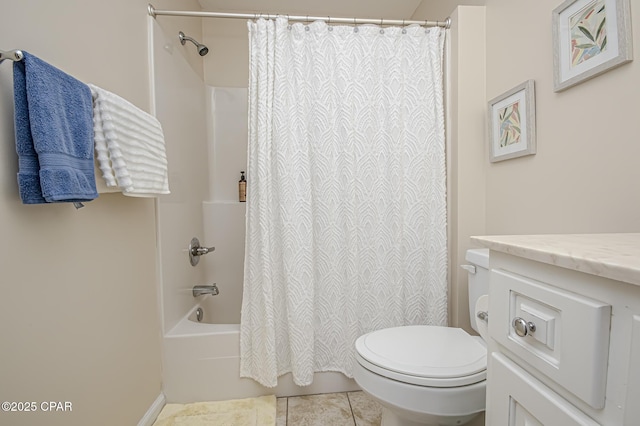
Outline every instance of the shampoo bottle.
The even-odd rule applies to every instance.
[[[242,171],[241,172],[241,177],[239,181],[239,201],[242,202],[246,202],[246,188],[247,182],[244,173],[246,172]]]

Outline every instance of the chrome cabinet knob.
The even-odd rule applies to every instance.
[[[522,318],[518,317],[513,320],[512,325],[515,331],[518,336],[523,337],[530,333],[535,332],[536,328],[535,324],[532,322],[528,322]]]

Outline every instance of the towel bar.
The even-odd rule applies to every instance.
[[[0,50],[0,63],[1,63],[6,59],[16,62],[17,61],[21,61],[24,57],[24,56],[21,50],[4,51]]]

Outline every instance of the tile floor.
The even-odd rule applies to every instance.
[[[380,406],[362,391],[289,397],[277,398],[277,413],[276,426],[380,426],[381,412]]]

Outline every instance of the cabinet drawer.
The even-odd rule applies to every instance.
[[[518,357],[594,408],[599,409],[604,407],[609,341],[611,306],[593,299],[571,293],[541,282],[502,270],[492,270],[491,275],[489,332],[491,337]],[[513,321],[518,319],[521,327],[519,336]]]
[[[486,424],[494,426],[536,426],[540,425],[585,426],[595,426],[599,424],[569,403],[503,355],[498,353],[492,353],[489,362],[488,380],[491,385],[488,390],[488,398],[491,409],[487,411],[487,420]]]

